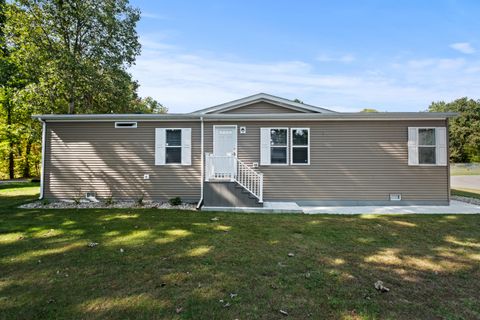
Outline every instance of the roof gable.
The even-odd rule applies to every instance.
[[[258,94],[229,102],[212,107],[192,112],[196,114],[213,114],[236,113],[268,114],[273,113],[337,113],[334,111],[309,105],[274,96],[263,93]]]

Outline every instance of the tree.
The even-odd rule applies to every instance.
[[[147,114],[158,113],[166,113],[168,112],[168,108],[164,106],[160,103],[151,97],[147,97],[145,98],[139,98],[135,101],[133,109],[134,114],[135,113],[143,113]]]
[[[301,100],[297,98],[296,98],[292,101],[294,102],[302,104],[303,104],[305,103]]]
[[[378,110],[371,108],[365,108],[359,112],[366,113],[375,113],[379,112]]]
[[[127,71],[128,67],[132,65],[140,51],[140,46],[135,28],[140,16],[139,11],[129,5],[127,0],[107,0],[103,1],[87,0],[13,0],[8,2],[0,0],[0,175],[7,171],[9,177],[26,176],[39,173],[41,128],[40,123],[31,119],[33,113],[99,113],[166,112],[166,108],[151,98],[142,99],[137,96],[138,85]]]
[[[134,63],[136,57],[140,52],[140,46],[135,28],[140,16],[139,10],[128,5],[128,0],[110,0],[106,1],[86,0],[18,0],[13,3],[18,12],[10,18],[12,25],[19,30],[16,41],[23,41],[25,46],[37,47],[44,59],[42,79],[55,78],[58,82],[56,86],[58,90],[52,94],[53,98],[68,106],[67,113],[87,113],[120,109],[127,110],[135,96],[130,75],[125,70]]]
[[[475,100],[464,97],[448,103],[442,101],[438,102],[432,102],[428,109],[429,112],[455,112],[459,115],[449,120],[450,159],[454,162],[460,163],[471,162],[480,162],[480,100]]]

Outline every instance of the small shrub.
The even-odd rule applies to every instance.
[[[111,195],[106,198],[105,199],[105,204],[108,206],[110,206],[114,204],[113,195]]]
[[[77,189],[75,196],[74,195],[73,200],[76,205],[80,204],[81,200],[83,196],[82,195],[81,189]]]
[[[49,205],[50,203],[51,202],[47,199],[43,199],[42,201],[42,205],[45,206]]]
[[[30,181],[30,182],[35,183],[39,183],[40,181],[40,179],[38,178],[32,178]]]
[[[180,197],[175,197],[168,200],[169,204],[173,206],[177,206],[182,204],[182,201]]]
[[[143,206],[144,204],[144,194],[142,194],[136,201],[137,205],[139,206]]]

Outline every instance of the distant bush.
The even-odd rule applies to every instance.
[[[30,181],[30,182],[35,183],[39,183],[40,181],[40,179],[38,178],[32,178]]]
[[[173,206],[177,206],[182,204],[182,201],[180,197],[175,197],[173,198],[172,198],[168,200],[169,204]]]

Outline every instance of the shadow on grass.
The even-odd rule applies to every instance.
[[[282,316],[278,310],[286,310],[291,318],[371,319],[380,318],[410,319],[415,318],[429,319],[434,318],[470,319],[480,316],[480,304],[476,297],[480,288],[480,228],[480,215],[395,216],[275,215],[238,214],[146,209],[19,210],[14,207],[30,197],[19,197],[4,199],[0,211],[0,318],[75,319],[131,318],[140,319],[201,319],[220,318],[277,319]],[[380,294],[372,287],[376,280],[382,280],[392,291]],[[87,246],[91,242],[99,243],[94,247]]]

